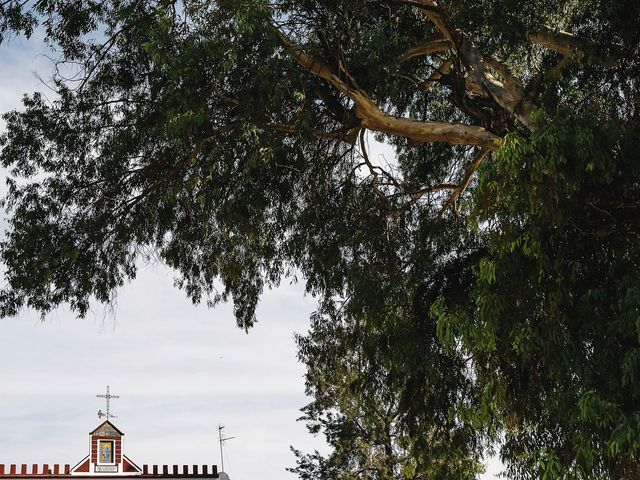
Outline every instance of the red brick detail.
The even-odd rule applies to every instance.
[[[5,473],[5,468],[4,464],[0,464],[0,475],[4,475]]]
[[[89,459],[88,459],[75,469],[76,472],[84,472],[88,473],[90,470],[90,463]]]
[[[188,475],[188,467],[187,465],[183,465],[183,475]]]
[[[23,475],[27,475],[27,464],[22,464],[21,467],[21,474]]]
[[[65,464],[64,469],[64,474],[67,475],[70,473],[70,466],[69,464]]]
[[[114,455],[115,463],[122,463],[122,437],[118,436],[91,436],[91,463],[98,463],[98,440],[114,440]]]
[[[42,470],[43,475],[47,475],[51,474],[51,471],[50,473],[48,464],[43,464],[43,472]]]
[[[10,467],[10,475],[15,475],[16,473],[16,464],[11,464]]]
[[[125,459],[124,458],[122,471],[126,473],[129,472],[137,472],[138,470],[129,462]]]
[[[158,465],[153,465],[153,475],[158,475]]]
[[[57,464],[55,464],[53,468],[53,473],[54,475],[58,475],[60,474],[59,469],[60,466]]]
[[[177,465],[173,465],[172,473],[177,476],[178,474],[178,467]]]
[[[217,467],[217,465],[212,465],[212,475],[216,477],[218,476]]]

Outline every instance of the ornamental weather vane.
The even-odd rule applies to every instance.
[[[109,385],[106,388],[106,395],[95,395],[99,398],[106,398],[106,413],[103,413],[100,409],[97,413],[99,418],[105,418],[105,416],[108,421],[111,418],[117,418],[117,416],[110,414],[110,399],[115,398],[113,399],[119,398],[119,395],[110,395]]]

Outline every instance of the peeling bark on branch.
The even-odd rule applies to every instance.
[[[506,111],[517,119],[530,130],[534,130],[535,127],[531,119],[531,115],[537,106],[527,99],[521,82],[508,72],[506,66],[500,66],[500,62],[492,58],[489,64],[478,50],[462,33],[458,42],[458,52],[464,59],[470,75],[470,84],[478,86],[487,93]],[[491,67],[498,72],[502,72],[503,81],[498,81],[486,68]]]
[[[595,44],[589,40],[578,37],[568,32],[562,31],[555,32],[551,29],[547,27],[534,34],[529,35],[529,40],[533,43],[543,46],[548,49],[559,53],[565,57],[575,61],[584,61],[602,66],[606,68],[612,68],[616,66],[617,62],[615,56],[604,57],[594,53]]]
[[[446,13],[439,6],[435,0],[396,0],[400,3],[412,5],[418,8],[424,15],[451,43],[468,71],[467,88],[474,93],[492,97],[498,105],[532,131],[535,127],[530,116],[537,107],[526,96],[521,82],[509,71],[508,67],[497,60],[483,56],[463,32],[450,26]],[[501,82],[488,71],[487,67],[491,68],[503,78]]]
[[[417,121],[409,118],[392,116],[381,110],[364,91],[357,87],[348,74],[344,78],[337,75],[325,64],[314,59],[305,52],[302,47],[296,45],[281,31],[274,27],[275,32],[283,46],[297,63],[311,74],[327,81],[354,102],[357,116],[361,121],[362,126],[374,131],[405,137],[418,142],[446,142],[451,144],[470,145],[487,145],[494,149],[500,145],[500,138],[482,127],[461,124],[438,122],[427,122]]]
[[[280,29],[273,28],[282,45],[293,59],[303,68],[313,75],[326,81],[353,102],[362,127],[370,130],[405,137],[415,142],[444,142],[461,145],[475,145],[479,147],[478,154],[467,168],[459,183],[446,182],[430,186],[409,194],[412,204],[428,193],[448,190],[452,192],[442,208],[441,213],[450,208],[458,215],[456,203],[469,184],[472,177],[479,166],[489,153],[499,147],[502,139],[482,127],[468,125],[437,122],[423,122],[403,117],[396,117],[383,112],[361,88],[342,64],[338,75],[326,64],[313,58],[300,46],[294,44]],[[468,56],[477,61],[482,67],[482,81],[476,84],[478,93],[485,95],[500,94],[505,98],[522,87],[514,78],[509,90],[489,73],[484,71],[484,62],[476,50],[466,51]],[[452,45],[449,40],[430,41],[409,50],[399,57],[397,61],[405,61],[416,56],[450,49]],[[454,63],[453,59],[448,59],[434,72],[424,85],[425,91],[447,71]],[[364,159],[374,177],[374,190],[378,196],[384,197],[384,193],[377,188],[377,173],[367,158],[362,132],[360,140]],[[508,78],[510,74],[506,68],[500,69],[494,68]]]

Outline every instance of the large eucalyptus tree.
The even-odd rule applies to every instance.
[[[126,0],[0,1],[0,30],[5,41],[39,30],[55,54],[52,101],[38,93],[25,96],[23,110],[6,113],[0,160],[10,174],[4,203],[11,224],[0,249],[6,272],[0,299],[0,315],[15,315],[24,306],[46,313],[64,302],[84,316],[91,301],[108,302],[114,290],[135,276],[140,257],[157,257],[176,270],[177,283],[195,302],[233,299],[238,325],[249,329],[262,288],[299,273],[321,303],[310,337],[299,340],[314,401],[305,411],[314,431],[324,430],[336,450],[329,458],[301,456],[297,473],[315,478],[469,478],[475,476],[484,453],[497,447],[512,478],[637,478],[640,474],[640,312],[639,235],[640,5],[636,2],[520,0],[355,0],[337,1],[196,0],[172,1]],[[381,162],[369,154],[370,133],[396,147],[397,161]]]

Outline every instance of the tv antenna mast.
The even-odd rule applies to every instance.
[[[225,437],[223,433],[223,429],[226,428],[222,425],[218,425],[219,435],[220,452],[221,460],[221,471],[224,472],[224,465],[223,450],[223,446],[224,442],[233,439],[237,437]]]
[[[106,398],[106,413],[103,413],[100,409],[98,412],[98,417],[101,418],[106,417],[107,421],[111,418],[117,418],[117,416],[110,414],[110,399],[116,399],[120,397],[117,395],[111,395],[110,392],[109,385],[106,388],[106,395],[95,395],[99,398]]]

